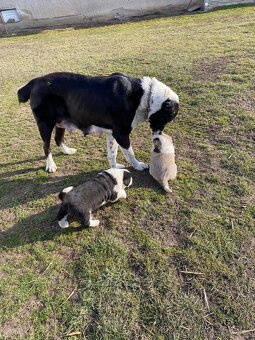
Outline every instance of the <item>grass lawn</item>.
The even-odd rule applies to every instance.
[[[0,273],[0,339],[61,339],[65,338],[112,339],[254,339],[255,311],[254,163],[255,95],[255,7],[241,7],[207,13],[89,29],[50,31],[34,35],[0,39]],[[134,76],[154,76],[172,87],[180,97],[180,113],[166,129],[175,142],[178,171],[178,177],[171,185],[174,194],[167,196],[148,174],[132,170],[134,185],[127,190],[128,199],[101,209],[94,215],[102,221],[99,228],[59,230],[54,221],[58,207],[58,192],[64,187],[81,183],[108,167],[105,138],[83,137],[81,131],[66,135],[67,145],[79,149],[74,156],[61,155],[55,145],[51,145],[58,170],[53,174],[45,173],[42,144],[29,105],[18,105],[16,90],[30,79],[54,71],[69,71],[95,75],[121,71]],[[149,162],[151,143],[148,123],[140,126],[131,137],[137,158],[145,162]],[[119,154],[119,162],[125,162]]]

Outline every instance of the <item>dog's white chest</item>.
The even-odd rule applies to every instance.
[[[140,109],[138,108],[135,115],[131,125],[132,129],[136,128],[136,126],[145,121],[146,121],[147,115],[147,113],[145,109]]]

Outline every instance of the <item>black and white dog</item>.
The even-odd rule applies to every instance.
[[[107,134],[108,159],[111,167],[121,167],[116,161],[118,145],[120,146],[126,158],[133,167],[138,170],[145,170],[148,166],[136,159],[131,145],[129,136],[132,130],[140,123],[148,119],[153,132],[162,131],[167,123],[173,120],[178,113],[179,103],[178,95],[167,86],[156,79],[148,77],[138,78],[130,77],[121,73],[115,73],[109,76],[92,77],[70,73],[52,73],[32,80],[27,84],[18,90],[18,96],[19,102],[27,102],[30,98],[30,105],[38,125],[39,131],[44,144],[44,150],[46,158],[46,171],[53,172],[57,169],[51,153],[50,144],[52,132],[55,126],[55,142],[62,152],[68,154],[73,154],[77,150],[67,147],[63,142],[65,129],[69,130],[80,129],[85,135],[90,134],[101,135],[104,130]]]
[[[62,203],[57,217],[59,226],[66,229],[69,225],[67,219],[69,215],[80,220],[83,226],[99,226],[99,220],[93,220],[91,213],[108,202],[115,202],[121,198],[126,198],[125,188],[130,186],[132,183],[132,178],[130,173],[128,170],[122,169],[111,168],[100,173],[93,179],[76,187],[70,187],[66,188],[60,192],[59,197],[61,199]]]

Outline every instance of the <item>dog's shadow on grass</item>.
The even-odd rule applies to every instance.
[[[44,172],[44,168],[43,165],[38,167],[25,167],[21,169],[0,173],[1,188],[0,189],[0,210],[8,208],[13,208],[22,204],[26,204],[30,201],[35,201],[51,194],[56,194],[65,187],[72,185],[75,186],[95,177],[102,169],[95,169],[85,172],[77,173],[73,175],[64,175],[60,176],[58,175],[61,170],[57,170],[57,174],[48,174]],[[133,179],[133,183],[132,187],[137,188],[149,188],[159,192],[161,191],[157,182],[150,176],[148,171],[138,171],[128,167],[126,168],[131,172]],[[8,166],[13,165],[14,169],[16,165],[28,163],[35,161],[40,161],[44,158],[41,157],[33,159],[29,159],[25,161],[9,163]],[[38,176],[38,171],[42,172]],[[28,177],[25,175],[31,173]]]
[[[157,192],[162,194],[163,192],[163,190],[161,190],[160,186],[153,177],[149,174],[149,170],[139,171],[137,171],[132,168],[128,168],[129,171],[131,172],[133,180],[132,187],[139,189],[140,188],[147,188],[155,190]]]
[[[0,210],[8,208],[13,208],[20,205],[25,205],[32,201],[40,199],[52,194],[57,194],[64,188],[71,185],[74,186],[78,185],[92,178],[101,171],[93,168],[86,172],[82,172],[71,175],[61,173],[60,170],[55,174],[49,174],[45,172],[43,166],[36,167],[25,167],[21,169],[15,169],[15,166],[20,164],[33,162],[34,160],[40,161],[44,158],[40,158],[30,159],[26,161],[7,163],[8,167],[13,165],[14,170],[0,173]],[[3,167],[0,163],[0,168]]]

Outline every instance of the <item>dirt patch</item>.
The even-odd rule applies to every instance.
[[[173,225],[169,225],[169,227],[167,227],[161,230],[161,229],[154,230],[154,231],[155,232],[151,233],[151,237],[158,240],[163,247],[170,248],[174,248],[181,245],[182,242],[181,237],[178,233],[177,231],[177,227],[171,226]],[[177,226],[177,223],[175,223],[176,225]]]
[[[1,253],[0,260],[0,266],[4,266],[3,265],[8,263],[9,262],[14,263],[14,261],[20,261],[20,262],[25,259],[26,259],[27,255],[27,253],[14,253],[6,252],[2,251]]]
[[[17,313],[18,317],[16,317],[4,324],[1,331],[4,337],[11,339],[15,338],[17,336],[24,339],[27,337],[31,328],[32,322],[29,317],[32,311],[35,311],[39,309],[41,305],[39,301],[34,297],[32,297]]]
[[[1,211],[0,216],[0,238],[1,236],[1,232],[5,230],[2,230],[2,226],[4,226],[4,223],[8,222],[10,225],[14,223],[15,223],[16,219],[16,213],[14,209],[10,208],[9,208]]]
[[[249,111],[254,112],[255,112],[255,90],[251,90],[246,92],[241,95],[236,96],[238,97],[233,98],[233,101],[229,104],[239,108]]]
[[[62,245],[60,249],[56,251],[52,251],[52,258],[57,258],[61,264],[65,267],[70,263],[75,260],[79,258],[80,256],[81,255],[79,250],[65,246]]]
[[[242,251],[245,253],[250,254],[255,254],[255,237],[251,237],[251,239],[246,242],[242,247]]]
[[[235,58],[229,56],[227,57],[220,57],[212,59],[203,59],[193,67],[192,74],[194,78],[198,81],[211,81],[213,82],[218,80],[222,74],[224,74],[227,67],[235,62]]]

